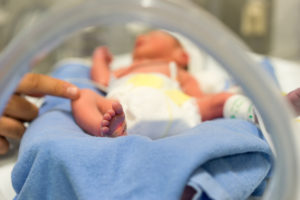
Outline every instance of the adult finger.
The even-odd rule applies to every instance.
[[[30,121],[37,117],[38,113],[38,108],[33,104],[28,101],[24,98],[18,95],[12,95],[4,111],[4,115],[14,118],[26,121]]]
[[[50,95],[68,98],[71,99],[77,99],[79,96],[79,90],[76,86],[72,84],[62,80],[56,79],[52,77],[40,74],[29,73],[24,76],[19,85],[16,91],[16,92],[31,95],[39,95],[43,94],[46,95]]]
[[[0,120],[0,133],[1,137],[3,137],[15,139],[20,139],[23,135],[25,131],[25,127],[24,127],[23,123],[12,118],[6,117],[1,117]]]
[[[7,153],[9,149],[9,143],[6,139],[5,137],[0,136],[0,155],[3,155]]]

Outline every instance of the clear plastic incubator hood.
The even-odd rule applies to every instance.
[[[262,199],[276,200],[284,200],[297,199],[298,175],[298,160],[294,137],[294,129],[291,110],[269,78],[249,57],[247,49],[216,20],[202,10],[187,1],[175,0],[92,0],[67,6],[63,6],[50,12],[33,25],[25,28],[13,39],[0,55],[0,111],[2,111],[22,76],[31,69],[30,65],[35,58],[50,51],[73,33],[91,26],[105,26],[113,24],[122,24],[130,22],[138,22],[180,33],[188,38],[222,65],[242,87],[247,96],[253,101],[261,115],[267,130],[270,134],[275,148],[276,156],[274,173]]]

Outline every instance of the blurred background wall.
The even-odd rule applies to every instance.
[[[280,57],[292,60],[300,61],[300,28],[299,24],[300,16],[300,0],[190,0],[208,11],[218,18],[250,47],[256,53]],[[23,1],[13,0],[0,0],[0,51],[5,47],[14,35],[20,31],[22,27],[27,26],[44,12],[53,4],[62,3],[58,0],[27,0]],[[102,33],[102,38],[96,37],[90,29],[83,37],[73,37],[70,42],[66,41],[63,45],[68,46],[72,46],[72,52],[68,52],[66,47],[63,54],[76,56],[83,55],[87,55],[91,53],[90,45],[109,43],[113,44],[118,36],[118,32],[121,32],[123,37],[119,37],[124,47],[130,45],[135,35],[126,34],[123,26],[115,27],[97,28],[98,33]],[[116,53],[121,53],[126,49],[114,49],[112,50]],[[78,2],[82,0],[66,0],[62,2]],[[62,51],[53,53],[56,55],[53,59],[57,59],[57,55],[61,55]],[[103,35],[106,35],[104,39]],[[127,37],[130,39],[125,39]]]
[[[300,61],[300,0],[276,0],[274,3],[273,27],[272,43],[271,50],[270,54],[277,56],[293,59]]]
[[[300,22],[299,24],[300,16],[300,0],[192,0],[203,7],[218,18],[242,39],[243,39],[254,52],[300,61]]]

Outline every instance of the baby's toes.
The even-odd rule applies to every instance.
[[[105,126],[106,127],[102,127],[101,130],[102,137],[103,136],[107,136],[105,135],[109,134],[110,131],[109,128]]]
[[[101,127],[108,127],[109,123],[109,120],[103,120],[101,124]]]
[[[108,113],[105,113],[103,117],[103,119],[108,121],[111,120],[112,116]]]
[[[124,112],[122,106],[119,102],[113,102],[112,107],[116,114],[120,115],[121,114]]]
[[[112,117],[114,117],[116,114],[114,110],[112,109],[110,109],[110,111],[109,109],[107,113]]]

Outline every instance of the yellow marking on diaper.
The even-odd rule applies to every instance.
[[[138,86],[143,86],[155,88],[162,88],[163,84],[163,80],[162,78],[152,74],[139,74],[132,76],[127,82],[134,85],[135,86],[140,87]]]
[[[172,90],[166,90],[165,93],[171,100],[179,106],[180,106],[190,99],[191,97],[185,94],[179,90],[174,89]]]

